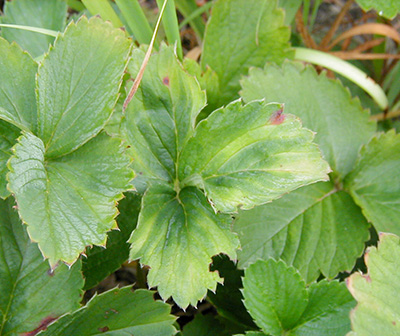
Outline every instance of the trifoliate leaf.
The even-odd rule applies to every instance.
[[[380,16],[382,16],[388,19],[393,19],[400,11],[400,0],[357,0],[357,2],[364,11],[368,11],[372,9],[376,10]]]
[[[264,98],[268,101],[280,102],[285,104],[285,112],[294,114],[302,120],[304,126],[316,132],[315,141],[320,147],[324,157],[328,162],[337,177],[342,178],[350,172],[355,164],[360,147],[369,141],[376,129],[376,124],[369,121],[368,112],[363,109],[358,99],[352,99],[349,92],[339,81],[328,79],[325,74],[318,75],[312,66],[305,67],[299,63],[285,62],[281,68],[271,64],[267,64],[264,69],[251,69],[249,76],[242,81],[242,96],[246,102],[251,100]]]
[[[371,221],[378,231],[400,234],[400,176],[399,172],[400,162],[400,135],[392,131],[385,134],[380,134],[375,137],[361,150],[359,159],[355,168],[346,179],[345,183],[345,187],[349,190],[355,201],[362,209],[365,216]]]
[[[60,316],[79,308],[80,297],[83,284],[80,261],[70,269],[62,264],[52,271],[47,261],[44,260],[36,244],[31,242],[24,227],[18,217],[17,211],[13,207],[13,201],[10,197],[7,201],[0,200],[0,315],[0,334],[4,336],[25,335],[34,335]]]
[[[132,147],[132,154],[134,158],[133,167],[139,177],[161,180],[171,183],[176,179],[176,162],[182,147],[193,133],[195,125],[196,117],[205,104],[205,94],[201,90],[196,80],[185,72],[177,60],[172,47],[162,45],[159,53],[152,56],[146,68],[140,87],[126,110],[126,117],[122,127],[125,135]],[[145,54],[142,50],[136,49],[132,54],[132,60],[127,68],[132,75],[136,76]]]
[[[44,143],[46,150],[46,157],[53,158],[70,153],[98,134],[110,117],[118,96],[119,89],[129,53],[130,44],[123,31],[112,27],[111,23],[106,23],[96,17],[88,20],[83,16],[76,24],[71,22],[64,33],[56,39],[55,45],[48,54],[39,68],[37,84],[38,88],[38,136]]]
[[[350,336],[365,336],[388,335],[395,336],[400,335],[400,303],[399,299],[400,285],[400,238],[391,234],[381,234],[378,248],[374,247],[370,247],[364,257],[368,270],[367,274],[356,273],[347,278],[347,285],[351,293],[358,302],[357,306],[350,314],[353,332],[348,334]]]
[[[271,203],[260,206],[248,211],[240,211],[233,228],[239,235],[242,248],[238,253],[239,267],[246,267],[258,259],[279,258],[298,269],[304,280],[309,283],[317,279],[321,273],[326,277],[332,279],[341,271],[351,271],[357,258],[364,252],[364,244],[369,238],[368,224],[362,214],[360,209],[346,192],[337,190],[331,182],[314,184],[294,191]]]
[[[37,119],[35,89],[35,75],[37,71],[37,65],[27,53],[24,53],[20,47],[14,43],[10,44],[4,39],[0,38],[0,118],[9,122],[22,129],[36,131]]]
[[[350,328],[349,311],[356,304],[343,283],[322,281],[312,284],[308,289],[294,268],[286,266],[285,262],[270,259],[266,261],[260,260],[253,264],[245,271],[243,295],[245,304],[256,323],[265,333],[274,336],[284,335],[309,336],[335,336],[344,335]]]
[[[124,195],[125,197],[119,203],[118,208],[119,214],[117,218],[118,230],[108,231],[106,248],[99,246],[88,247],[85,253],[86,258],[83,258],[82,269],[85,279],[85,284],[84,289],[88,289],[92,288],[109,275],[121,267],[121,266],[129,257],[129,245],[127,242],[134,228],[136,227],[140,206],[141,197],[135,192],[129,192]]]
[[[190,187],[182,189],[178,195],[171,187],[164,185],[154,185],[147,190],[142,201],[142,209],[139,217],[138,226],[129,240],[132,244],[130,258],[135,259],[141,258],[141,263],[151,266],[148,277],[148,283],[150,287],[158,286],[158,290],[162,298],[167,299],[171,296],[178,305],[185,308],[190,304],[196,305],[198,300],[204,299],[208,289],[215,291],[217,282],[221,280],[216,272],[209,272],[209,266],[212,256],[220,253],[224,253],[235,259],[238,246],[237,236],[230,232],[230,216],[215,213],[205,197],[198,189]]]
[[[178,164],[179,170],[179,177],[182,185],[193,185],[205,190],[206,195],[213,203],[218,210],[225,212],[235,212],[238,207],[246,209],[271,201],[294,189],[317,181],[326,180],[329,167],[321,158],[320,151],[313,142],[313,133],[303,128],[299,119],[292,115],[287,115],[283,113],[281,105],[276,103],[268,104],[263,101],[256,101],[243,106],[241,101],[237,101],[230,104],[225,108],[217,110],[206,119],[200,122],[193,137],[189,140],[182,153]]]
[[[70,263],[74,262],[87,245],[93,244],[104,245],[107,231],[117,226],[114,219],[117,213],[115,202],[122,197],[122,192],[128,189],[132,174],[128,166],[131,160],[122,153],[120,140],[113,139],[102,133],[74,152],[70,154],[57,159],[45,159],[45,148],[43,142],[32,134],[24,132],[13,150],[14,155],[10,158],[9,165],[10,173],[8,174],[9,186],[16,198],[20,215],[24,222],[28,224],[28,232],[33,241],[38,242],[41,250],[53,266],[60,260]]]
[[[212,95],[217,99],[211,102],[208,97],[209,112],[237,98],[240,87],[239,82],[241,76],[247,73],[250,67],[262,67],[267,61],[281,63],[286,57],[290,57],[289,46],[290,29],[284,25],[284,13],[282,9],[277,8],[277,0],[261,0],[257,1],[239,0],[219,0],[214,4],[211,17],[206,29],[201,64],[204,71],[208,65],[218,74],[220,93]]]
[[[86,306],[71,314],[66,315],[48,327],[46,331],[39,333],[38,336],[46,336],[85,335],[97,336],[104,335],[121,336],[125,335],[146,336],[150,335],[159,336],[170,336],[175,335],[176,329],[172,326],[176,318],[169,314],[171,308],[168,304],[158,301],[154,301],[152,292],[140,289],[133,292],[129,286],[122,288],[116,288],[92,298]]]
[[[65,25],[68,6],[66,2],[62,0],[49,0],[43,1],[21,0],[15,1],[6,1],[4,5],[4,15],[1,19],[2,23],[43,28],[58,31],[62,31]],[[26,50],[35,58],[45,53],[49,49],[49,45],[54,42],[54,37],[37,33],[18,29],[1,27],[2,36],[9,41],[15,41],[25,50]]]

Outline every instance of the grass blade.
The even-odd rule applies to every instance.
[[[83,3],[92,15],[99,15],[101,16],[103,20],[107,20],[111,22],[112,23],[114,27],[118,28],[123,26],[123,24],[116,13],[115,12],[108,0],[82,0]]]

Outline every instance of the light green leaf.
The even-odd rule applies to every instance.
[[[131,287],[125,287],[123,288],[117,288],[101,294],[91,299],[86,306],[71,314],[66,315],[54,323],[45,331],[37,334],[41,336],[90,335],[92,336],[103,335],[122,336],[126,335],[145,336],[172,336],[177,332],[173,326],[176,317],[169,314],[171,308],[168,304],[158,301],[154,301],[152,291],[138,289],[133,293]]]
[[[300,120],[296,116],[283,114],[281,105],[276,103],[268,104],[263,101],[256,101],[243,106],[241,101],[235,101],[224,108],[216,111],[197,125],[195,133],[184,149],[179,161],[179,178],[182,185],[193,185],[205,190],[207,196],[218,210],[225,212],[235,212],[238,207],[246,209],[271,201],[294,189],[317,181],[326,180],[329,167],[321,158],[321,154],[316,145],[312,143],[313,133],[306,129],[302,128]]]
[[[329,163],[334,172],[335,177],[342,178],[351,171],[355,164],[360,147],[370,139],[376,130],[376,124],[369,121],[369,115],[362,107],[358,99],[352,99],[348,90],[342,86],[339,81],[328,79],[325,74],[318,75],[312,66],[305,67],[299,63],[285,62],[281,68],[271,64],[267,64],[264,69],[251,69],[249,77],[243,79],[242,84],[243,90],[241,94],[245,101],[264,98],[268,101],[275,101],[285,103],[285,111],[298,116],[306,127],[316,132],[315,141],[320,147],[324,157]]]
[[[373,9],[377,11],[379,15],[384,17],[388,19],[394,19],[396,15],[400,12],[400,0],[357,0],[357,2],[364,11],[367,11]]]
[[[345,183],[345,187],[349,190],[355,201],[362,209],[365,216],[371,221],[378,231],[389,232],[400,234],[400,176],[399,172],[400,162],[400,135],[393,130],[385,134],[383,133],[373,138],[360,152],[360,157],[355,168],[346,179]]]
[[[314,184],[294,191],[271,203],[260,206],[248,211],[240,211],[234,225],[234,231],[238,233],[242,248],[238,255],[239,267],[246,267],[258,259],[279,258],[298,269],[304,280],[309,283],[317,279],[321,273],[326,277],[332,279],[341,271],[351,271],[357,258],[363,253],[364,243],[369,237],[368,224],[362,214],[360,209],[346,192],[337,190],[331,182]]]
[[[35,89],[35,75],[37,71],[37,65],[27,53],[23,52],[21,48],[14,43],[10,44],[5,40],[0,37],[0,118],[9,122],[24,130],[30,130],[35,133],[37,126],[37,119]]]
[[[295,17],[296,13],[300,7],[302,3],[302,0],[279,0],[279,7],[283,8],[285,11],[285,25],[286,25],[290,26]]]
[[[267,61],[280,63],[287,57],[291,57],[289,50],[289,42],[290,32],[289,28],[284,26],[284,11],[277,8],[277,0],[262,0],[258,1],[238,0],[218,0],[213,7],[212,15],[207,25],[201,62],[204,71],[208,65],[218,74],[220,91],[213,102],[208,97],[209,111],[228,103],[238,96],[238,92],[240,88],[239,81],[241,76],[247,73],[250,67],[262,67]]]
[[[171,183],[176,179],[176,164],[179,153],[189,137],[193,134],[196,117],[205,104],[205,94],[201,90],[196,80],[185,72],[177,60],[172,47],[162,45],[160,52],[153,55],[148,64],[139,89],[128,106],[125,119],[122,128],[125,135],[132,147],[132,154],[134,158],[133,167],[136,172],[147,179],[154,179],[161,180]],[[144,51],[137,49],[132,54],[132,60],[127,68],[135,78],[144,57]]]
[[[230,232],[230,216],[215,213],[203,194],[196,188],[184,188],[177,194],[171,187],[164,185],[154,185],[147,190],[142,201],[142,209],[139,217],[138,226],[129,240],[132,244],[130,258],[135,259],[141,258],[141,263],[151,266],[148,277],[148,283],[150,287],[158,286],[158,290],[162,298],[167,299],[171,296],[178,305],[185,308],[190,304],[194,305],[206,295],[208,289],[215,291],[217,281],[222,282],[216,272],[209,272],[209,266],[212,256],[220,253],[224,253],[235,259],[238,246],[237,236]]]
[[[20,134],[20,130],[7,122],[0,120],[0,198],[7,198],[10,194],[6,187],[7,184],[6,175],[8,172],[7,163],[11,155],[11,149],[14,145],[16,143],[17,139]]]
[[[13,201],[10,197],[7,201],[0,200],[0,314],[0,334],[6,336],[27,334],[32,335],[34,331],[39,331],[40,326],[45,326],[63,314],[78,308],[83,284],[80,261],[70,269],[64,264],[60,265],[52,272],[48,263],[43,258],[36,244],[31,242],[24,227],[18,217],[17,211],[13,207]]]
[[[44,28],[56,31],[62,31],[65,25],[68,7],[65,0],[48,0],[44,1],[38,0],[15,0],[13,1],[6,1],[4,7],[4,15],[1,19],[2,23],[36,27],[40,28]],[[10,41],[15,41],[25,50],[26,50],[35,58],[45,53],[49,49],[49,45],[54,42],[54,37],[36,33],[9,28],[2,28],[1,32],[3,37]]]
[[[77,24],[71,22],[64,33],[56,41],[54,46],[39,68],[37,85],[38,89],[38,135],[44,143],[46,150],[46,157],[53,158],[70,153],[95,136],[104,126],[110,117],[118,96],[119,89],[129,53],[130,44],[123,31],[118,29],[114,29],[110,23],[106,23],[96,17],[89,20],[82,16]]]
[[[128,166],[130,162],[129,158],[122,153],[120,141],[109,137],[102,133],[76,151],[62,158],[49,160],[45,158],[45,149],[42,140],[29,133],[23,133],[13,150],[14,154],[9,161],[9,187],[17,199],[19,213],[24,222],[28,224],[28,231],[31,238],[38,243],[41,250],[45,257],[49,258],[50,264],[54,265],[60,260],[70,263],[74,262],[87,245],[93,244],[104,245],[107,231],[117,226],[114,219],[117,213],[115,202],[122,197],[122,192],[128,189],[132,174]]]
[[[266,261],[260,260],[253,264],[245,271],[243,296],[245,304],[256,323],[265,333],[275,336],[283,335],[310,336],[337,336],[344,335],[350,328],[350,322],[348,316],[350,309],[356,304],[346,289],[344,283],[323,281],[313,284],[307,289],[300,276],[293,267],[286,266],[284,262],[270,259]]]
[[[356,308],[350,314],[353,332],[348,334],[354,336],[365,336],[388,335],[395,336],[400,335],[400,303],[398,299],[400,288],[400,238],[391,234],[381,234],[378,248],[374,247],[370,247],[364,258],[368,269],[368,274],[356,273],[347,278],[347,285],[350,291],[358,303]]]
[[[118,208],[119,214],[117,218],[118,230],[108,231],[106,248],[98,246],[88,247],[85,253],[86,258],[83,258],[82,271],[85,278],[85,284],[84,289],[88,289],[92,288],[109,275],[119,269],[124,262],[129,259],[129,245],[127,242],[134,228],[136,227],[140,206],[141,197],[137,193],[130,192],[123,195],[125,196],[119,203]]]

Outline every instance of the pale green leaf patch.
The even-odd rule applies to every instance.
[[[357,0],[357,2],[364,11],[367,11],[373,9],[377,11],[380,16],[382,16],[388,19],[394,19],[396,15],[400,12],[400,0]]]
[[[261,204],[269,202],[287,192],[308,184],[329,179],[327,174],[330,170],[326,162],[321,159],[321,154],[318,148],[312,141],[314,136],[312,132],[303,128],[299,119],[284,112],[283,105],[274,103],[268,104],[264,101],[255,101],[243,106],[242,102],[238,100],[221,109],[217,110],[199,124],[194,135],[188,142],[181,155],[178,163],[181,185],[192,185],[205,190],[207,196],[218,210],[224,212],[236,212],[237,208],[248,209]]]
[[[351,293],[358,302],[357,306],[350,314],[353,332],[347,334],[351,336],[400,335],[400,304],[398,299],[400,290],[400,241],[399,237],[392,234],[384,233],[380,235],[378,247],[370,247],[364,257],[368,270],[367,274],[356,273],[350,276],[347,280],[347,285]]]
[[[284,262],[270,259],[266,261],[260,259],[246,269],[243,281],[244,287],[243,292],[245,305],[257,324],[263,332],[274,336],[285,335],[308,336],[312,335],[331,336],[343,335],[350,329],[349,310],[354,307],[355,303],[344,284],[336,281],[328,282],[324,280],[318,283],[313,283],[308,289],[295,268],[286,266]]]
[[[375,226],[378,231],[400,234],[400,176],[399,172],[400,162],[400,135],[393,130],[386,133],[381,133],[372,138],[370,142],[362,148],[358,161],[355,168],[345,180],[345,188],[349,190],[355,201],[362,209],[365,216]]]
[[[22,224],[14,207],[14,200],[10,197],[7,201],[0,200],[0,314],[0,334],[4,336],[11,336],[34,332],[39,327],[48,324],[62,315],[79,308],[79,303],[81,299],[81,291],[83,284],[83,280],[81,272],[81,265],[79,261],[69,269],[66,265],[61,265],[52,271],[40,252],[36,243],[31,242],[26,232],[26,228]]]

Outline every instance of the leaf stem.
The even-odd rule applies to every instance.
[[[324,52],[311,49],[297,47],[295,49],[295,59],[308,62],[319,65],[336,72],[355,83],[366,91],[384,111],[388,106],[388,100],[385,93],[381,87],[376,83],[365,73],[358,68],[347,62],[339,58]]]
[[[46,35],[54,37],[58,37],[57,36],[59,32],[58,31],[50,30],[48,29],[35,27],[22,25],[8,24],[0,24],[0,27],[8,28],[12,28],[17,29],[29,31]]]

